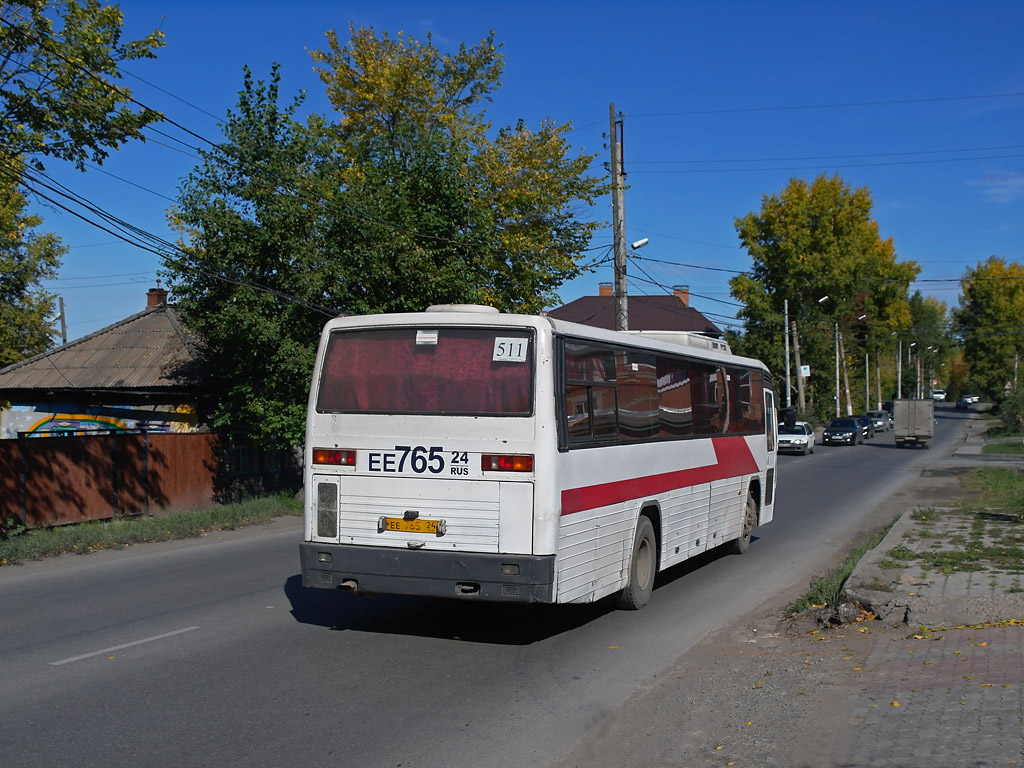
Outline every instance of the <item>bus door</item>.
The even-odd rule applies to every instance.
[[[765,524],[773,519],[776,485],[776,469],[778,430],[778,418],[775,400],[775,393],[767,387],[764,391],[765,402],[764,415],[766,421],[765,426],[765,434],[767,453],[765,479],[759,520],[759,524]]]

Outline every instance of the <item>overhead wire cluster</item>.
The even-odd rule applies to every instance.
[[[120,218],[45,174],[19,163],[20,181],[41,199],[123,241],[157,256],[165,264],[184,267],[181,257],[186,255],[179,245]],[[631,114],[636,118],[807,110],[1022,97],[1024,92],[895,100],[647,113]],[[783,158],[750,158],[738,160],[689,160],[631,161],[631,165],[654,164],[679,164],[791,162],[960,154],[971,152],[1004,152],[1024,148],[1024,144],[996,146],[881,153],[870,155],[844,155]],[[189,141],[151,124],[143,128],[146,142],[153,142],[201,161],[206,154],[217,149],[221,145],[161,113],[162,122],[173,127],[194,141]],[[689,269],[738,275],[750,272],[633,255],[630,260],[645,277],[641,282],[671,292],[671,288],[655,278],[642,266],[642,262]],[[338,309],[320,306],[257,283],[188,264],[186,268],[196,270],[210,278],[269,292],[282,299],[297,302],[313,310],[329,315],[337,314]],[[342,214],[418,237],[465,247],[474,243],[417,232],[348,206],[341,209]],[[129,76],[210,117],[221,119],[186,99],[123,69],[119,73]],[[126,179],[94,165],[95,170],[175,204],[180,204],[179,200]],[[883,164],[960,161],[980,158],[933,157],[929,159],[898,161]],[[634,173],[713,172],[744,170],[745,169],[695,169],[679,171],[633,171]],[[80,65],[65,58],[66,62],[86,76],[105,82],[102,78]],[[288,186],[288,181],[268,175],[263,182],[269,187]],[[960,279],[918,279],[913,283],[956,284]],[[743,305],[692,292],[694,297],[731,306]],[[323,201],[310,198],[307,192],[292,187],[292,191],[314,204]],[[858,282],[890,282],[885,278],[848,278]],[[142,109],[153,109],[130,95],[127,100]],[[32,39],[30,35],[5,20],[0,20],[6,26]],[[586,268],[593,268],[611,259],[604,257],[592,261]],[[1024,154],[986,155],[986,157],[1024,157]],[[734,317],[727,324],[746,327]],[[587,250],[611,249],[609,245],[599,245]],[[810,275],[783,276],[811,280]],[[1020,279],[1016,278],[977,278],[981,280]],[[76,104],[77,108],[88,110],[90,105]],[[13,172],[3,169],[8,178]],[[748,170],[767,170],[761,167]],[[167,141],[154,138],[153,134]]]
[[[157,256],[164,264],[196,271],[210,278],[270,293],[282,299],[292,301],[329,316],[336,316],[340,310],[311,303],[295,296],[252,281],[186,264],[180,259],[187,254],[178,244],[130,223],[22,161],[15,159],[13,163],[17,170],[0,169],[8,179],[12,179],[49,204],[127,243]],[[199,162],[222,146],[160,112],[162,122],[174,127],[196,141],[190,142],[150,124],[142,128],[143,139],[185,154]],[[493,248],[492,244],[470,239],[456,239],[417,231],[355,208],[336,199],[331,202],[340,214],[418,238],[462,247],[485,246]],[[310,204],[324,204],[325,200],[296,187],[290,181],[261,168],[262,178],[254,178],[255,183],[269,189],[287,189]],[[90,163],[90,168],[177,205],[181,204],[180,200],[131,181]],[[118,73],[128,75],[209,116],[217,117],[167,90],[122,69]],[[53,54],[85,76],[103,82],[107,81],[79,63],[70,60],[54,50]],[[0,23],[37,44],[42,42],[1,18]],[[142,109],[159,112],[133,96],[126,96],[127,101]],[[76,103],[75,107],[87,112],[94,109],[90,104]],[[506,251],[505,256],[512,257],[524,255],[516,251]],[[606,246],[601,245],[584,249],[585,251],[604,250]],[[102,119],[106,117],[93,110],[93,118]],[[151,137],[155,133],[168,141],[164,142]],[[596,260],[584,268],[591,268],[602,262]]]

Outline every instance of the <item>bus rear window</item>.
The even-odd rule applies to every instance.
[[[519,329],[446,327],[426,328],[403,327],[336,331],[331,335],[325,355],[317,404],[317,411],[413,414],[525,416],[532,414],[533,392],[533,333]]]

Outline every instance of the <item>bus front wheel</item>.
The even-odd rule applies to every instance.
[[[733,540],[730,544],[730,552],[734,554],[742,554],[746,552],[750,543],[753,529],[757,524],[758,513],[756,500],[752,491],[748,496],[745,509],[741,536]]]
[[[620,609],[637,610],[645,606],[650,599],[657,570],[657,543],[652,523],[647,516],[641,516],[638,521],[631,554],[627,586],[617,596],[617,604]]]

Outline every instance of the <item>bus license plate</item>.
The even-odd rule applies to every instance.
[[[380,526],[381,530],[396,531],[412,533],[438,534],[440,521],[428,519],[418,518],[409,520],[403,518],[383,517],[380,522]]]

